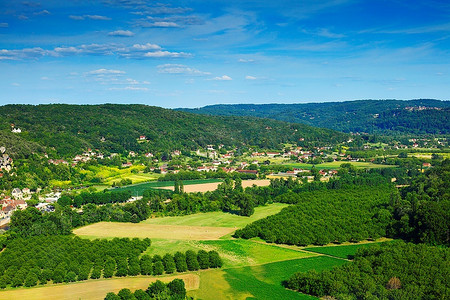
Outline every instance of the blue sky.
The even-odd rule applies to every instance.
[[[449,100],[450,91],[450,1],[407,1],[399,0],[381,1],[332,0],[280,1],[188,1],[107,0],[95,1],[76,0],[68,1],[22,1],[0,0],[0,104],[17,103],[75,103],[80,104],[109,103],[140,103],[165,107],[198,107],[210,104],[227,103],[295,103],[337,101],[363,99],[406,99],[429,98]]]

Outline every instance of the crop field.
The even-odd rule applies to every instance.
[[[260,265],[216,270],[209,270],[199,273],[200,277],[200,289],[189,291],[187,295],[201,299],[301,299],[317,299],[317,298],[285,289],[282,285],[282,281],[287,279],[293,274],[300,271],[306,271],[313,269],[319,271],[347,263],[340,259],[322,256],[290,260]]]
[[[203,192],[212,191],[216,190],[220,182],[211,182],[209,183],[203,183],[187,185],[184,186],[184,192],[190,193],[191,192]],[[254,185],[259,186],[266,186],[270,185],[270,180],[265,179],[263,180],[243,180],[242,183],[243,188],[250,187]],[[174,187],[172,182],[172,185],[163,187],[160,188],[174,190]]]
[[[172,225],[195,226],[227,227],[241,228],[255,221],[277,213],[289,205],[285,204],[279,203],[274,203],[264,206],[256,207],[253,215],[249,217],[241,216],[233,214],[221,212],[215,212],[199,213],[185,216],[181,216],[158,218],[151,218],[141,222],[141,223],[158,225]]]
[[[397,167],[394,165],[388,165],[376,164],[368,162],[357,162],[339,161],[335,161],[333,162],[328,162],[320,164],[314,165],[316,169],[339,169],[341,164],[345,163],[349,163],[356,167],[357,168],[388,168]],[[314,166],[312,164],[298,163],[290,163],[292,164],[288,164],[288,165],[296,168],[306,169],[310,169]]]
[[[187,291],[191,290],[198,289],[200,280],[198,274],[183,274],[174,276],[137,276],[133,277],[92,280],[67,284],[57,284],[31,288],[16,288],[4,291],[0,291],[0,299],[7,300],[15,300],[19,299],[36,300],[59,299],[103,299],[109,291],[117,293],[123,288],[128,288],[133,291],[137,289],[146,289],[153,281],[160,280],[167,283],[176,278],[184,280]]]
[[[133,196],[142,196],[143,192],[146,190],[154,188],[167,187],[173,187],[175,182],[171,181],[153,181],[151,182],[147,182],[139,184],[135,184],[123,187],[112,189],[115,191],[120,191],[129,190],[131,191]],[[185,187],[189,185],[195,185],[209,183],[219,183],[222,181],[219,179],[201,179],[197,180],[186,180],[182,182]]]
[[[190,226],[164,225],[159,225],[136,223],[103,222],[99,222],[83,227],[74,230],[74,234],[82,237],[93,238],[129,237],[132,238],[165,238],[187,240],[210,240],[217,239],[234,231],[236,228],[222,227]]]

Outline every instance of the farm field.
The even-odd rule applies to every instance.
[[[176,225],[195,226],[228,227],[243,227],[255,221],[277,213],[289,205],[285,204],[279,203],[274,203],[264,206],[256,207],[253,215],[249,217],[241,216],[233,214],[221,212],[215,212],[199,213],[185,216],[181,216],[157,218],[151,218],[143,221],[140,223],[159,225]]]
[[[188,295],[200,299],[274,299],[318,299],[311,296],[302,294],[286,289],[282,286],[282,281],[287,279],[296,272],[314,269],[318,271],[331,268],[346,263],[345,260],[322,256],[290,260],[254,266],[250,266],[217,270],[209,270],[199,273],[200,277],[200,285],[199,289],[188,292]]]
[[[335,161],[333,162],[328,162],[320,164],[314,165],[316,169],[339,169],[341,164],[345,163],[349,163],[356,167],[357,168],[388,168],[397,167],[394,165],[386,165],[376,164],[368,162],[357,162],[339,161]],[[291,163],[287,165],[297,168],[307,169],[311,169],[313,166],[312,164],[298,163]]]
[[[187,185],[184,186],[184,192],[190,193],[191,192],[203,192],[212,191],[216,190],[220,182],[211,182],[209,183],[203,183]],[[267,186],[270,184],[270,180],[264,179],[266,180],[243,180],[242,183],[243,188],[250,187],[254,185],[261,186]],[[173,182],[172,184],[173,185],[160,187],[160,188],[174,190]],[[184,180],[183,183],[185,182]]]
[[[43,286],[31,288],[16,288],[4,291],[0,291],[0,299],[7,300],[15,300],[19,299],[36,300],[59,299],[103,299],[108,292],[117,292],[123,288],[128,288],[133,291],[137,289],[146,289],[150,283],[160,280],[167,283],[176,278],[180,278],[184,281],[187,290],[199,289],[200,277],[196,274],[183,274],[174,276],[160,276],[156,277],[150,276],[139,276],[133,277],[92,280],[67,284],[59,284]]]
[[[152,181],[143,183],[130,185],[118,188],[110,189],[114,191],[119,191],[130,190],[133,196],[142,196],[143,192],[148,189],[164,187],[174,187],[174,181]],[[216,183],[217,185],[222,181],[219,179],[201,179],[197,180],[188,180],[182,181],[186,192],[186,187],[190,185],[197,185],[201,184]]]
[[[132,238],[136,237],[141,239],[146,238],[166,238],[188,240],[206,240],[217,239],[234,231],[236,228],[222,227],[190,226],[164,225],[159,225],[136,223],[103,222],[102,222],[99,222],[73,230],[74,234],[82,237],[93,238],[97,238],[128,237]]]

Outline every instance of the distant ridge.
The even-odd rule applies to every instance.
[[[302,143],[322,144],[340,142],[347,140],[347,135],[332,130],[316,128],[302,124],[293,124],[281,121],[247,117],[206,116],[145,105],[122,105],[118,104],[84,105],[51,104],[53,105],[8,105],[0,107],[0,146],[4,146],[8,149],[12,148],[12,143],[20,143],[21,147],[14,151],[20,156],[27,156],[36,149],[44,147],[47,153],[55,153],[59,156],[68,156],[80,153],[89,148],[110,152],[129,153],[126,151],[149,152],[169,152],[175,150],[194,150],[208,145],[243,146],[256,146],[267,149],[278,147],[282,143],[297,143],[302,139]],[[20,129],[22,133],[12,133],[12,128]],[[142,135],[144,140],[138,140]]]
[[[389,134],[450,134],[450,101],[445,101],[430,99],[418,99],[416,100],[362,100],[339,102],[311,103],[299,104],[246,104],[212,105],[194,109],[178,109],[180,110],[202,114],[228,116],[249,116],[274,119],[289,122],[299,123],[346,132],[359,132]]]

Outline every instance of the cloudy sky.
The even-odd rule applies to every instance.
[[[208,1],[190,0],[176,1],[120,0],[22,1],[0,0],[0,104],[17,103],[139,103],[167,107],[196,107],[220,103],[294,103],[336,101],[363,99],[408,99],[423,98],[450,99],[450,2],[446,0],[407,1],[399,0],[328,0],[264,1],[214,0]]]

